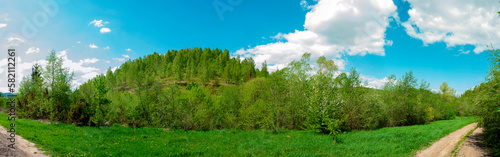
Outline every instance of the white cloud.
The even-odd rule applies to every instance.
[[[93,24],[95,27],[102,27],[106,24],[110,23],[108,22],[103,22],[103,20],[95,20],[91,22],[90,21],[89,25]]]
[[[334,58],[336,59],[331,59],[333,60],[335,65],[337,66],[338,70],[345,70],[345,65],[347,61],[343,59],[339,58]]]
[[[387,78],[378,79],[374,77],[368,76],[361,74],[360,73],[360,78],[362,81],[366,81],[368,83],[364,86],[371,88],[378,89],[384,88],[382,87],[390,80],[386,77]]]
[[[125,51],[130,52],[134,51],[129,48],[128,48],[126,49],[125,50]]]
[[[274,38],[282,38],[286,40],[259,46],[247,49],[240,49],[236,53],[246,57],[253,57],[258,67],[266,60],[271,70],[278,67],[282,68],[291,61],[300,59],[303,53],[307,52],[312,54],[311,59],[313,62],[320,56],[324,56],[336,60],[338,64],[346,65],[340,58],[346,53],[350,55],[359,55],[372,54],[384,56],[385,54],[384,45],[388,44],[385,38],[385,31],[389,24],[391,17],[397,17],[396,7],[391,0],[381,0],[377,1],[363,0],[354,1],[348,0],[319,0],[317,4],[313,6],[311,11],[307,13],[303,31],[296,30],[287,34],[277,34]]]
[[[393,41],[391,40],[386,40],[385,43],[385,45],[390,46],[394,45],[393,44]]]
[[[82,59],[77,62],[72,60],[68,58],[69,50],[64,50],[55,53],[57,57],[61,57],[63,61],[63,68],[69,68],[70,72],[74,72],[75,76],[72,82],[72,87],[75,88],[82,84],[84,82],[98,74],[102,72],[100,69],[86,65],[87,64],[95,63],[99,61],[98,59],[94,58]],[[46,57],[39,57],[36,60],[34,56],[40,56],[45,55],[46,51],[38,54],[33,55],[33,54],[24,56],[20,54],[20,55],[16,57],[17,64],[16,65],[16,73],[17,71],[16,77],[19,78],[19,82],[23,77],[29,76],[32,67],[35,62],[45,67],[47,63],[44,59]],[[4,58],[0,60],[0,62],[6,63],[8,59]],[[6,91],[7,89],[0,86],[0,91]],[[4,71],[0,69],[0,75],[4,74]],[[36,50],[35,48],[28,48]]]
[[[7,24],[3,23],[0,23],[0,28],[4,28],[7,27]]]
[[[91,64],[96,63],[100,60],[96,58],[86,58],[88,59],[80,60],[79,63],[86,64]]]
[[[301,7],[306,10],[309,10],[313,8],[313,6],[308,4],[308,3],[306,0],[302,0],[300,3]]]
[[[62,50],[64,51],[60,51],[56,53],[56,57],[59,57],[65,59],[66,58],[67,60],[67,50]]]
[[[450,47],[461,45],[470,44],[475,46],[474,53],[480,53],[487,49],[486,45],[492,44],[496,47],[500,46],[500,20],[497,13],[500,9],[500,5],[496,1],[486,0],[441,0],[437,1],[431,0],[408,0],[412,7],[408,12],[410,18],[402,24],[405,28],[407,33],[414,38],[421,39],[425,44],[429,44],[437,42],[443,41]]]
[[[100,29],[100,33],[103,34],[112,32],[111,31],[111,29],[103,26],[107,25],[105,24],[109,24],[109,22],[101,20],[93,20],[93,21],[89,23],[89,25],[93,24],[95,27],[103,27],[103,28]]]
[[[100,31],[100,33],[105,34],[105,33],[109,33],[112,31],[108,28],[101,28]]]
[[[284,38],[284,34],[280,32],[281,33],[276,34],[275,36],[271,36],[272,39],[279,40],[283,40]]]
[[[122,62],[126,60],[125,58],[114,58],[112,59],[118,61]]]
[[[85,74],[81,76],[82,80],[89,80],[100,74],[101,73],[95,72],[88,72],[90,73],[85,73]]]
[[[6,39],[9,41],[7,42],[24,42],[25,40],[21,38],[15,37],[10,37]]]
[[[93,43],[94,44],[90,44],[89,47],[93,49],[95,49],[99,47],[97,46]]]
[[[26,54],[37,53],[41,52],[40,51],[40,49],[39,48],[31,47],[26,51]]]
[[[81,44],[81,41],[77,41],[77,44]]]
[[[20,44],[25,42],[25,40],[19,37],[7,37],[9,38],[5,38],[7,39],[7,44],[8,42],[7,46],[19,46]]]
[[[113,58],[113,60],[117,61],[122,62],[128,59],[129,57],[130,59],[130,56],[126,54],[124,54],[120,55],[124,58]],[[129,49],[128,49],[126,50],[131,50]]]
[[[469,50],[466,51],[462,50],[458,50],[462,53],[459,54],[467,54],[471,51]]]
[[[108,46],[103,48],[105,50],[109,50],[111,48]]]
[[[99,60],[95,58],[85,59],[76,62],[72,60],[68,59],[68,50],[62,50],[64,51],[57,52],[57,56],[62,58],[63,62],[63,67],[65,68],[69,68],[71,72],[75,72],[75,81],[74,83],[75,87],[79,86],[79,85],[101,73],[101,70],[97,68],[88,66],[85,66],[85,64],[89,64],[98,62]]]
[[[113,72],[115,72],[118,67],[114,67],[110,70]]]

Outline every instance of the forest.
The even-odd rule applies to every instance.
[[[481,124],[485,129],[486,142],[499,154],[500,122],[500,66],[500,51],[492,48],[488,53],[490,61],[490,72],[483,83],[459,96],[455,95],[455,91],[444,81],[440,87],[439,92],[432,92],[426,80],[420,80],[410,71],[401,76],[388,76],[389,81],[380,89],[369,88],[362,81],[358,72],[353,68],[348,72],[340,72],[333,60],[323,57],[311,62],[311,54],[305,52],[301,59],[290,62],[287,67],[272,72],[268,71],[266,62],[258,70],[252,58],[231,57],[228,50],[204,48],[189,48],[177,50],[170,50],[164,54],[154,53],[124,63],[114,71],[109,68],[105,74],[101,74],[77,87],[71,87],[73,75],[67,68],[63,68],[62,61],[53,50],[47,58],[47,66],[34,65],[31,75],[22,79],[17,97],[17,115],[25,119],[47,119],[51,121],[87,126],[101,127],[116,124],[134,128],[149,127],[183,130],[239,129],[244,130],[265,129],[274,131],[287,130],[309,130],[324,134],[338,135],[351,130],[369,130],[385,127],[404,126],[429,123],[433,121],[453,119],[457,116],[482,116]]]

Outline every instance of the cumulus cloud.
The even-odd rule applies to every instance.
[[[81,79],[85,81],[88,80],[89,80],[95,77],[101,73],[98,72],[88,72],[90,73],[86,73],[81,76]]]
[[[93,49],[95,49],[99,47],[97,46],[93,43],[94,44],[90,44],[89,47]]]
[[[474,53],[480,53],[487,49],[486,45],[492,44],[497,47],[500,46],[500,21],[497,13],[500,7],[496,2],[489,0],[441,0],[437,1],[431,0],[408,0],[412,7],[408,12],[410,17],[407,21],[402,23],[407,33],[413,37],[422,40],[425,44],[429,44],[442,41],[446,43],[448,47],[470,44],[475,46]]]
[[[81,44],[81,41],[77,41],[77,44]]]
[[[112,31],[108,28],[101,28],[100,31],[100,33],[105,34],[105,33],[109,33]]]
[[[372,54],[384,56],[385,54],[384,45],[388,45],[389,41],[385,41],[385,32],[392,17],[397,17],[396,7],[391,0],[381,0],[377,1],[365,0],[352,1],[348,0],[319,0],[317,4],[313,6],[311,11],[306,14],[306,19],[304,25],[304,30],[295,30],[295,32],[284,34],[278,34],[273,38],[285,40],[263,45],[259,45],[255,47],[246,49],[240,49],[235,53],[247,57],[253,57],[258,67],[266,60],[269,65],[270,70],[281,68],[293,60],[300,59],[303,53],[307,52],[312,54],[311,60],[314,60],[321,56],[334,59],[337,64],[345,65],[344,60],[341,59],[344,54],[355,55],[359,55]]]
[[[118,67],[114,67],[110,69],[112,70],[110,71],[115,72]]]
[[[111,29],[103,26],[105,26],[105,25],[109,24],[109,22],[101,20],[93,20],[93,21],[88,24],[90,25],[94,25],[95,27],[104,27],[102,28],[100,29],[100,33],[103,34],[112,32],[111,31]]]
[[[122,54],[124,55],[121,55],[125,58],[130,58],[129,55]]]
[[[88,24],[91,25],[92,24],[96,27],[103,27],[104,25],[110,23],[105,21],[103,23],[103,20],[93,20],[93,21]]]
[[[105,50],[109,50],[111,48],[108,46],[103,48]]]
[[[26,51],[26,54],[37,53],[41,52],[40,51],[40,49],[39,48],[31,47]]]
[[[86,64],[91,64],[96,63],[100,60],[96,58],[88,58],[86,59],[80,60],[79,63]]]
[[[57,52],[57,56],[62,58],[63,62],[63,67],[65,68],[69,68],[70,72],[74,72],[76,77],[75,78],[74,86],[76,87],[83,83],[84,82],[96,76],[101,73],[101,70],[97,68],[88,66],[84,66],[87,64],[95,63],[99,61],[98,59],[94,58],[84,59],[77,62],[74,61],[70,59],[68,59],[68,50],[62,50],[64,51]]]
[[[124,50],[128,52],[132,52],[134,51],[129,48],[128,48]]]
[[[3,23],[0,23],[0,28],[4,28],[7,27],[7,24]]]
[[[361,74],[360,77],[360,78],[362,81],[366,81],[365,87],[377,89],[381,89],[389,80],[386,76],[386,78],[378,79],[374,77]]]

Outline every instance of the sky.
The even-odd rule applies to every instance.
[[[300,59],[303,53],[311,53],[311,63],[315,62],[318,57],[323,56],[334,61],[341,72],[348,72],[352,67],[357,70],[368,87],[381,88],[387,81],[387,77],[394,74],[399,78],[411,70],[417,79],[429,82],[432,90],[437,91],[442,83],[446,82],[460,94],[484,81],[488,72],[487,45],[500,48],[500,2],[493,0],[298,0],[196,0],[144,1],[120,0],[99,1],[95,0],[81,1],[59,0],[0,0],[0,50],[6,53],[0,53],[0,92],[7,92],[7,48],[16,48],[16,77],[19,82],[23,76],[29,76],[33,63],[46,64],[45,59],[52,50],[56,51],[58,56],[63,58],[63,65],[76,74],[72,83],[74,88],[108,69],[114,70],[126,61],[145,56],[154,52],[165,53],[169,50],[195,47],[228,49],[232,56],[252,57],[259,69],[265,60],[271,71],[283,68],[291,61]]]

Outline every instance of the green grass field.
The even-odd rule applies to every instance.
[[[234,130],[186,131],[168,131],[157,128],[142,128],[136,129],[119,126],[97,128],[93,127],[78,127],[74,125],[62,124],[45,124],[37,121],[20,119],[16,120],[16,134],[20,135],[55,156],[282,156],[406,156],[410,155],[418,150],[427,146],[432,142],[468,124],[475,122],[477,118],[465,117],[452,120],[438,121],[425,125],[385,128],[366,131],[354,131],[338,136],[337,141],[334,145],[332,136],[303,131],[285,131],[278,133],[266,130],[256,130],[252,131]],[[0,113],[0,121],[1,125],[8,128],[9,122],[5,113]]]

